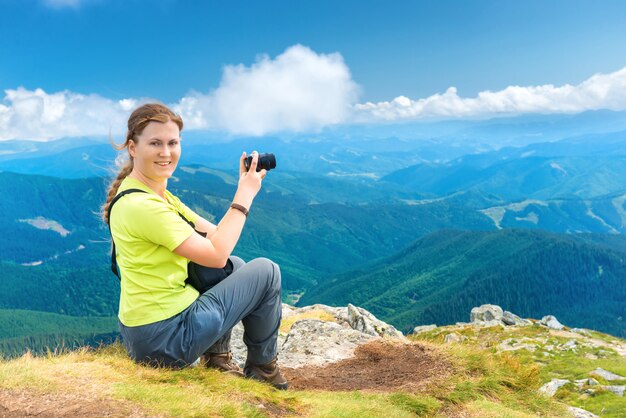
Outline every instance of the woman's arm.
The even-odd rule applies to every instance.
[[[218,227],[207,220],[198,215],[198,217],[195,223],[195,229],[201,232],[205,232],[207,234],[206,237],[210,239],[216,231]]]
[[[175,253],[203,266],[219,268],[224,266],[238,241],[247,216],[237,209],[229,208],[217,227],[207,222],[214,227],[211,234],[206,230],[202,230],[207,233],[207,239],[194,233],[175,249]],[[240,160],[240,177],[237,191],[232,201],[249,209],[254,198],[260,189],[262,181],[266,174],[266,170],[256,171],[258,160],[258,153],[254,152],[249,172],[245,170],[244,161],[246,157],[245,151]],[[201,228],[207,227],[198,218],[197,226]]]

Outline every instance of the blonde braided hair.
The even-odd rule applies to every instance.
[[[143,130],[148,124],[151,121],[166,123],[171,120],[178,125],[180,132],[183,128],[183,122],[181,117],[162,104],[158,103],[149,103],[141,106],[134,110],[131,114],[128,121],[128,129],[124,144],[118,145],[111,141],[114,148],[119,151],[127,149],[130,141],[137,142],[136,136],[141,134]],[[116,195],[122,181],[130,174],[133,169],[134,163],[132,156],[128,155],[128,160],[125,165],[121,168],[115,179],[109,185],[105,202],[101,207],[103,221],[107,222],[110,203]]]

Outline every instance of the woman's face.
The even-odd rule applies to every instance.
[[[180,131],[177,125],[171,120],[165,123],[150,121],[146,126],[141,134],[135,137],[137,142],[130,141],[128,146],[129,152],[134,160],[134,169],[138,170],[141,174],[152,180],[159,182],[167,180],[172,175],[175,170],[181,154],[180,139]]]

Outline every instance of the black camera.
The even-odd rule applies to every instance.
[[[270,153],[263,153],[258,155],[258,161],[256,171],[258,172],[264,169],[268,171],[276,167],[276,159],[274,154]],[[244,160],[244,164],[246,171],[249,171],[253,157],[249,156]]]

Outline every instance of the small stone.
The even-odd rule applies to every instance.
[[[598,358],[599,357],[594,354],[590,353],[587,353],[583,356],[586,358],[592,360],[597,360]]]
[[[623,397],[626,386],[622,385],[621,386],[613,385],[604,385],[606,386],[601,386],[602,388],[615,394],[618,396]]]
[[[444,338],[444,343],[459,343],[464,341],[468,338],[457,333],[449,333],[451,334],[447,334]]]
[[[601,368],[598,368],[590,372],[590,374],[593,374],[601,377],[608,381],[620,380],[624,380],[625,378],[621,376],[608,371]]]
[[[514,351],[524,349],[530,352],[534,352],[537,347],[534,343],[535,341],[529,338],[525,337],[518,341],[513,338],[506,339],[501,342],[498,347],[502,351]],[[531,343],[524,343],[529,342]]]
[[[563,349],[567,349],[569,350],[574,349],[577,345],[577,341],[573,339],[572,339],[563,344]]]
[[[421,333],[430,331],[435,329],[438,327],[434,324],[430,324],[432,325],[426,325],[416,326],[413,331],[413,335],[417,335]]]
[[[591,334],[588,330],[580,328],[573,328],[569,330],[572,332],[573,332],[587,336],[591,336]]]
[[[570,383],[570,381],[565,379],[552,379],[551,381],[543,385],[539,390],[539,392],[543,393],[551,397],[556,393],[559,388],[569,383]]]
[[[580,391],[584,386],[594,386],[599,384],[600,383],[596,380],[592,378],[586,378],[584,379],[575,380],[575,382],[574,382]]]
[[[575,418],[601,418],[595,414],[593,414],[590,412],[580,408],[576,408],[575,406],[569,406],[567,409],[571,415]]]
[[[573,418],[599,418],[598,416],[590,412],[583,409],[571,406],[569,406],[568,409]]]

